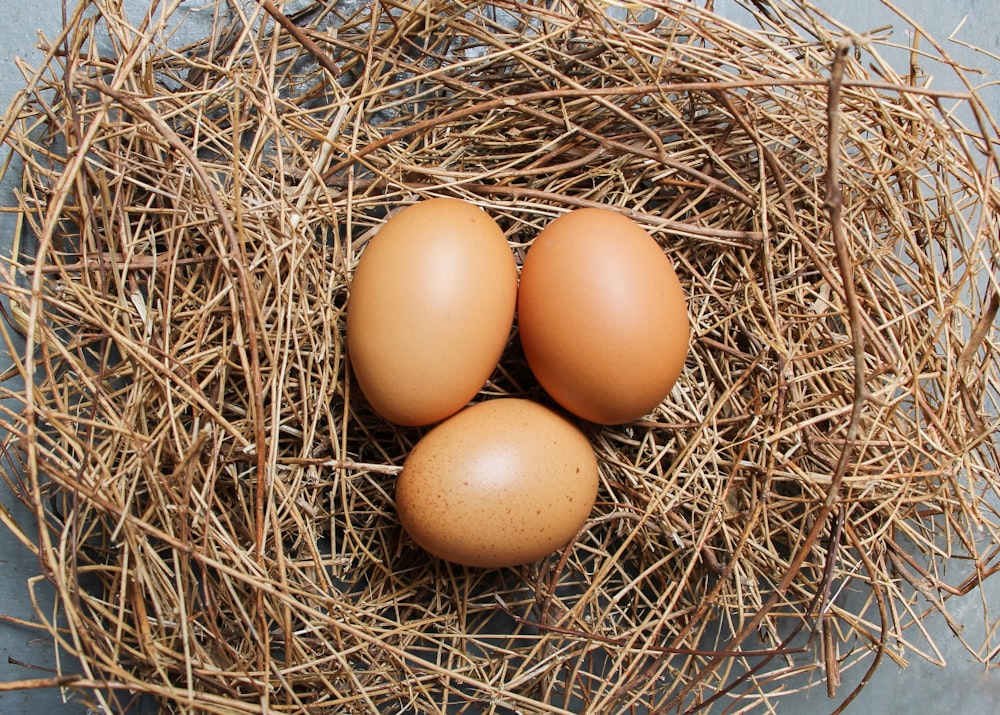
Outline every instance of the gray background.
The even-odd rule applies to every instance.
[[[973,660],[941,622],[931,619],[930,624],[949,666],[943,669],[915,657],[904,671],[886,661],[857,701],[848,708],[848,713],[924,714],[941,715],[953,712],[968,715],[1000,714],[1000,671],[988,671]],[[946,45],[952,57],[965,65],[985,69],[982,84],[1000,83],[1000,0],[897,0],[896,5]],[[40,56],[34,46],[39,29],[52,36],[60,25],[61,5],[58,0],[0,0],[0,106],[4,111],[13,95],[24,83],[13,61],[16,55],[34,64]],[[30,620],[36,618],[27,594],[26,580],[39,573],[34,557],[0,526],[0,615]],[[52,642],[39,632],[0,622],[0,682],[45,676],[49,673],[8,663],[9,658],[50,669],[54,664]],[[0,693],[0,715],[19,715],[24,712],[84,714],[87,710],[77,703],[64,704],[60,692],[50,689]],[[995,578],[985,595],[977,592],[950,605],[971,643],[982,643],[984,632],[1000,628],[998,624],[982,622],[982,599],[987,598],[994,618],[1000,617],[1000,586]],[[876,1],[820,0],[814,3],[858,32],[892,23],[894,15]],[[820,714],[833,708],[822,687],[775,701],[778,713]],[[995,118],[1000,118],[1000,84],[983,90]],[[0,485],[0,499],[26,526],[31,521]],[[946,42],[956,29],[955,38],[991,52],[993,57]],[[905,45],[910,43],[910,32],[898,23],[893,39]],[[861,672],[845,674],[845,686],[854,685]],[[0,201],[8,203],[10,187],[0,186]],[[947,78],[943,73],[933,86],[948,88]],[[0,232],[9,231],[9,225],[0,220]],[[0,235],[0,245],[7,245],[10,238]]]

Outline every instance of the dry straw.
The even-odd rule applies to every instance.
[[[997,129],[964,71],[923,31],[909,49],[888,35],[856,37],[805,2],[743,2],[740,25],[695,2],[298,3],[161,1],[129,13],[113,0],[89,0],[73,8],[4,118],[0,135],[23,170],[16,193],[14,251],[0,273],[11,367],[3,376],[4,476],[38,523],[1,519],[39,557],[40,577],[56,588],[57,614],[38,609],[41,626],[72,656],[57,676],[28,677],[3,688],[65,686],[116,713],[143,702],[176,713],[407,712],[737,712],[775,703],[784,692],[823,682],[838,709],[882,661],[940,657],[925,617],[947,613],[950,597],[977,589],[998,567],[998,239]],[[647,419],[616,427],[585,426],[602,464],[599,503],[575,542],[541,563],[508,570],[468,570],[430,559],[401,534],[393,509],[393,479],[421,431],[397,428],[373,415],[353,384],[344,351],[343,314],[353,268],[367,238],[400,205],[431,195],[459,196],[480,205],[500,222],[519,256],[546,222],[577,205],[615,206],[650,230],[679,269],[694,325],[689,361],[672,395]],[[543,400],[513,341],[481,399],[510,394]],[[938,92],[924,69],[957,74],[969,91]],[[988,662],[992,645],[966,642],[971,655]]]

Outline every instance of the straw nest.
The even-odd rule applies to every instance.
[[[13,255],[0,274],[12,365],[3,377],[6,479],[38,524],[3,523],[35,551],[59,608],[38,618],[75,661],[59,674],[13,686],[63,685],[115,712],[147,700],[170,712],[650,712],[751,709],[811,683],[825,683],[833,709],[849,701],[879,662],[938,656],[924,616],[948,612],[949,597],[975,589],[998,567],[997,327],[997,130],[964,72],[927,36],[908,53],[887,35],[857,37],[804,2],[745,2],[739,24],[695,3],[332,3],[158,2],[146,15],[103,0],[78,5],[5,116],[1,136],[21,164]],[[395,208],[431,195],[459,196],[483,207],[502,225],[517,256],[549,220],[578,205],[617,207],[653,233],[682,276],[695,329],[681,382],[653,414],[630,425],[586,428],[602,467],[599,502],[577,539],[547,560],[512,570],[465,569],[431,559],[402,534],[393,510],[393,481],[421,430],[397,428],[373,415],[351,382],[342,320],[353,268],[366,240]],[[515,337],[479,400],[507,394],[544,400],[521,360]],[[950,95],[927,84],[925,65],[965,80],[970,91]],[[991,645],[968,642],[970,653],[987,661]]]

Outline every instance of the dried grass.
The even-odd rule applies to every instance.
[[[802,683],[823,682],[840,707],[862,687],[840,686],[841,670],[940,655],[924,622],[998,570],[998,238],[997,129],[975,91],[951,94],[927,87],[915,67],[947,58],[936,44],[898,75],[889,39],[844,34],[805,2],[745,2],[746,27],[691,2],[611,3],[299,3],[285,15],[273,4],[155,2],[148,15],[128,17],[115,1],[91,0],[77,7],[3,120],[0,136],[22,162],[14,256],[0,274],[9,326],[1,333],[14,363],[2,382],[6,480],[38,519],[30,528],[0,517],[39,557],[41,576],[55,587],[59,612],[38,617],[83,669],[5,687],[67,686],[117,712],[144,696],[170,712],[733,712],[770,704]],[[587,430],[602,463],[600,502],[575,542],[548,560],[515,570],[467,570],[431,559],[402,536],[393,509],[393,479],[421,431],[397,428],[375,417],[352,384],[343,344],[343,312],[352,270],[367,238],[397,206],[430,195],[459,196],[479,204],[500,222],[519,256],[541,226],[570,207],[597,204],[617,207],[647,227],[675,263],[689,296],[694,332],[688,366],[673,393],[647,420]],[[513,342],[482,397],[514,395],[543,399]],[[989,661],[991,645],[967,644],[972,655]]]

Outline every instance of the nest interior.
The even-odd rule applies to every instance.
[[[900,68],[882,55],[896,48],[887,37],[860,37],[826,20],[807,2],[746,2],[740,24],[698,3],[402,2],[154,2],[148,12],[104,0],[79,3],[4,118],[0,136],[19,163],[14,254],[0,272],[10,365],[2,381],[5,479],[38,523],[3,522],[38,554],[41,572],[55,588],[60,612],[38,617],[82,669],[57,681],[116,713],[148,699],[170,712],[682,712],[749,709],[817,681],[844,707],[867,679],[842,675],[937,652],[922,620],[997,570],[998,234],[997,129],[976,92],[938,93],[915,67],[947,58],[939,46]],[[687,293],[694,334],[685,371],[669,398],[642,421],[612,427],[584,426],[602,465],[599,501],[579,538],[549,559],[513,570],[464,569],[428,557],[402,534],[393,510],[393,481],[422,430],[398,428],[373,414],[351,381],[342,328],[351,275],[365,242],[394,209],[424,197],[447,195],[475,202],[499,221],[518,257],[545,223],[575,206],[613,206],[646,227],[673,261]],[[515,336],[478,400],[507,395],[545,400],[525,366]],[[970,654],[989,661],[990,645],[968,643]]]

